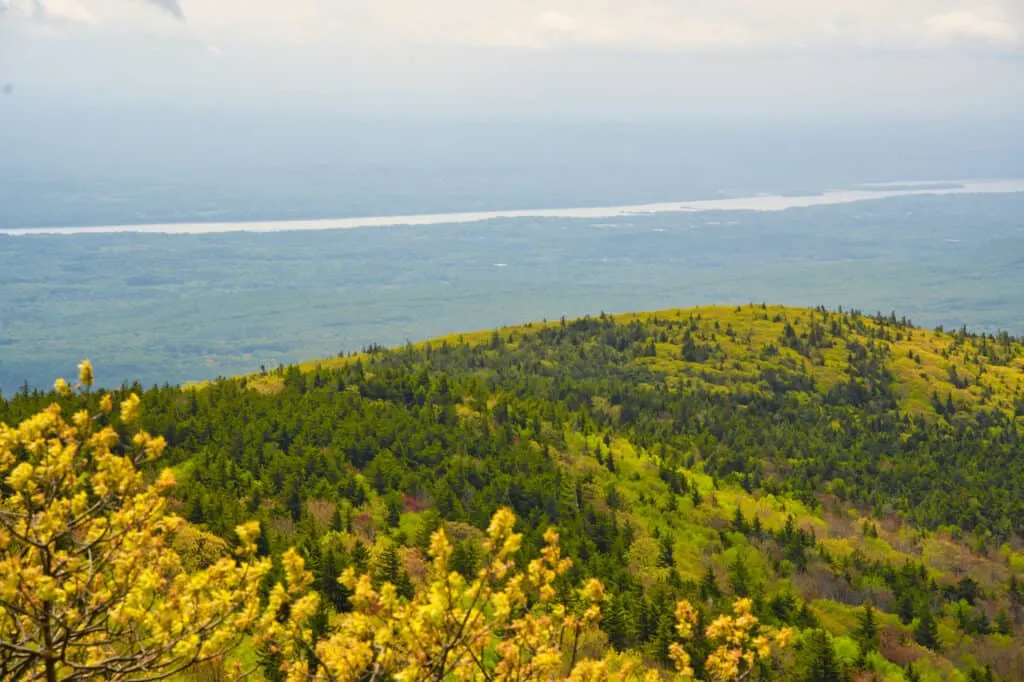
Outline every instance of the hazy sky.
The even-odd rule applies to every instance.
[[[294,106],[357,116],[559,119],[580,116],[621,120],[688,117],[875,118],[889,119],[1011,117],[1024,109],[1024,0],[511,0],[0,0],[0,85],[13,84],[8,109],[21,97],[22,107],[102,105],[121,107],[173,106],[203,109]]]

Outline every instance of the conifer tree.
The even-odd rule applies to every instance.
[[[750,574],[745,562],[741,554],[737,553],[735,560],[729,566],[729,577],[731,590],[736,597],[745,597],[749,595],[750,591]]]
[[[933,650],[937,650],[939,646],[937,624],[933,616],[930,608],[926,606],[923,610],[917,625],[914,630],[914,635],[917,642],[926,647]]]
[[[798,672],[795,678],[801,682],[840,682],[844,678],[842,668],[836,656],[829,634],[824,630],[816,629],[804,636],[798,660]]]
[[[856,633],[856,638],[861,647],[862,651],[867,652],[878,649],[878,629],[873,606],[870,602],[866,602],[858,619],[858,627]]]
[[[712,565],[709,563],[704,574],[701,579],[699,588],[700,594],[701,601],[713,601],[721,596],[721,591],[717,582],[716,576]]]

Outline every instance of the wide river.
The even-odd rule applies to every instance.
[[[418,226],[477,222],[502,218],[556,218],[579,219],[614,218],[653,213],[716,211],[778,211],[787,209],[839,204],[915,195],[985,194],[1024,192],[1024,178],[1000,180],[904,182],[861,186],[857,189],[830,190],[819,194],[794,196],[772,195],[603,207],[513,210],[305,220],[207,223],[192,223],[0,229],[0,235],[17,236],[47,234],[71,235],[82,234],[139,233],[170,234],[198,234],[236,232],[271,232],[321,230],[392,226]]]

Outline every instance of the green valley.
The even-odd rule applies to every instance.
[[[677,599],[698,605],[698,623],[709,623],[739,598],[749,598],[761,623],[795,629],[798,642],[774,664],[753,668],[750,680],[1024,680],[1024,341],[1009,335],[921,329],[894,315],[751,304],[565,319],[449,336],[393,349],[374,346],[357,353],[190,386],[122,387],[142,397],[142,426],[167,440],[165,462],[179,479],[170,508],[195,526],[181,550],[199,567],[218,557],[236,525],[255,518],[260,524],[259,554],[276,558],[269,580],[285,575],[279,559],[287,547],[298,547],[332,612],[351,609],[352,592],[335,578],[350,565],[409,591],[423,582],[432,532],[443,527],[453,544],[453,566],[468,577],[481,565],[486,525],[498,509],[510,507],[525,538],[516,556],[521,564],[539,554],[545,528],[554,525],[573,568],[555,585],[565,594],[588,578],[600,578],[609,594],[599,626],[579,644],[583,656],[598,656],[608,649],[637,652],[651,669],[670,669]],[[0,402],[0,422],[15,424],[56,401],[71,410],[71,397],[26,389]],[[699,637],[686,644],[698,668],[710,645]],[[84,397],[96,408],[100,394]]]

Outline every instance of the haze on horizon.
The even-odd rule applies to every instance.
[[[89,195],[90,206],[124,204],[125,219],[145,212],[146,197],[173,184],[177,200],[196,214],[245,205],[264,218],[501,208],[691,199],[737,184],[749,190],[777,177],[802,187],[819,178],[834,182],[1021,176],[1024,166],[1024,4],[1016,0],[837,0],[833,2],[734,0],[529,0],[513,3],[442,0],[429,4],[404,0],[0,0],[0,168],[0,197],[20,215],[0,216],[5,225],[45,224],[55,197]],[[370,204],[335,205],[326,199],[338,185],[356,186]],[[545,194],[545,188],[577,180],[579,184]],[[167,210],[152,219],[183,217]],[[88,214],[84,203],[67,211]]]

